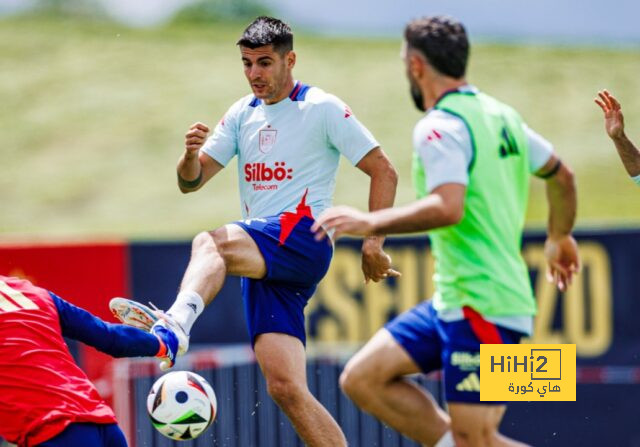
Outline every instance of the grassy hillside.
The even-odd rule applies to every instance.
[[[214,227],[239,216],[235,161],[199,193],[181,196],[175,185],[175,166],[187,126],[198,119],[214,125],[232,101],[249,92],[234,43],[243,26],[217,25],[195,28],[175,27],[147,30],[131,30],[114,25],[31,18],[0,21],[0,202],[2,206],[0,234],[3,238],[45,236],[187,237],[200,230]],[[579,225],[599,223],[631,224],[640,222],[640,192],[626,177],[603,131],[600,113],[591,101],[598,88],[610,87],[623,101],[632,137],[640,142],[640,60],[636,51],[479,45],[473,48],[469,79],[481,88],[518,108],[529,124],[554,142],[560,155],[574,167],[578,177],[580,198]],[[420,115],[412,106],[399,54],[399,40],[353,40],[302,36],[297,39],[298,64],[295,71],[298,78],[341,96],[378,138],[402,174],[397,203],[408,203],[413,197],[409,175],[410,133]],[[336,202],[365,207],[368,180],[343,161],[336,191]],[[535,182],[528,219],[531,226],[543,225],[546,211],[541,182]]]

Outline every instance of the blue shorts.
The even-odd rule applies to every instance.
[[[85,447],[89,446],[94,447],[127,447],[127,442],[123,433],[117,424],[76,423],[72,423],[65,428],[62,432],[51,439],[37,445],[37,447]]]
[[[235,222],[246,231],[256,243],[265,261],[267,273],[263,279],[242,278],[241,283],[245,312],[251,343],[255,344],[255,339],[259,334],[277,332],[291,335],[306,343],[304,308],[316,289],[317,285],[327,272],[333,252],[332,246],[327,240],[316,241],[310,228],[314,221],[312,218],[305,216],[289,220],[281,215]],[[296,216],[292,213],[285,213],[288,217]]]
[[[505,404],[501,402],[480,402],[480,344],[492,343],[517,344],[524,334],[495,325],[483,319],[481,315],[468,306],[463,308],[464,319],[447,322],[439,319],[430,299],[421,303],[388,323],[385,327],[425,374],[442,368],[446,401],[453,402],[492,404]]]

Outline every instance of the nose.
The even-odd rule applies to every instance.
[[[259,79],[261,74],[261,69],[258,64],[253,64],[248,70],[248,75],[250,80],[254,81]]]

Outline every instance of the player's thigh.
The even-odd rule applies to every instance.
[[[343,383],[352,380],[360,381],[365,378],[367,382],[386,382],[397,377],[420,372],[420,368],[399,343],[394,338],[386,328],[377,331],[374,335],[346,364],[342,377]]]
[[[275,332],[259,334],[255,340],[254,349],[257,361],[267,381],[273,383],[288,383],[295,384],[299,386],[306,385],[306,356],[304,346],[299,338],[287,334]]]
[[[451,427],[455,440],[460,447],[490,446],[498,444],[498,429],[503,416],[506,410],[506,405],[490,405],[470,403],[450,402],[448,405],[448,410],[451,417]]]
[[[266,266],[265,261],[261,252],[253,238],[242,228],[238,225],[234,224],[228,224],[210,232],[212,238],[217,250],[223,258],[228,274],[256,279],[264,278],[266,272]]]
[[[396,317],[386,324],[384,328],[378,331],[371,340],[353,359],[353,365],[366,365],[366,369],[371,371],[376,377],[388,380],[403,375],[420,372],[427,373],[442,368],[442,341],[438,332],[437,315],[431,301],[424,301]],[[366,361],[367,358],[377,359],[375,363]],[[385,363],[386,359],[392,359],[392,362]]]

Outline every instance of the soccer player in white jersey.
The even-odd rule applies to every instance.
[[[531,173],[545,179],[549,206],[548,236],[545,245],[550,278],[564,291],[578,267],[577,244],[571,235],[576,213],[575,187],[572,173],[553,152],[552,145],[529,128],[514,109],[469,85],[465,77],[469,45],[464,25],[451,18],[439,16],[417,19],[406,25],[403,58],[416,108],[427,112],[414,129],[414,184],[419,200],[406,206],[366,213],[347,207],[332,208],[319,217],[312,229],[321,237],[328,231],[358,235],[400,233],[431,230],[429,234],[436,264],[434,297],[397,316],[382,329],[349,361],[339,381],[343,389],[358,406],[423,445],[441,447],[517,446],[523,445],[500,434],[498,428],[506,407],[504,402],[480,402],[479,350],[482,343],[514,344],[531,331],[536,308],[528,272],[520,250]],[[427,392],[405,377],[410,374],[442,370],[447,415]]]
[[[201,123],[193,124],[186,135],[186,147],[177,167],[179,187],[184,193],[198,190],[234,157],[238,157],[239,181],[244,219],[211,231],[198,234],[193,241],[192,255],[176,300],[166,314],[152,311],[139,303],[119,298],[112,300],[111,309],[122,321],[141,326],[166,325],[180,336],[182,352],[187,348],[189,332],[196,318],[221,289],[226,275],[241,276],[246,319],[257,360],[266,379],[268,392],[288,416],[299,435],[308,446],[346,446],[346,440],[337,423],[308,390],[306,378],[304,307],[328,269],[333,250],[330,244],[315,241],[310,229],[315,217],[331,204],[340,154],[370,177],[369,208],[374,210],[393,206],[398,175],[376,140],[339,98],[293,79],[292,70],[296,61],[291,30],[284,22],[268,17],[259,17],[247,27],[238,43],[246,77],[253,93],[233,104],[207,140],[209,127]],[[365,281],[376,281],[399,274],[391,268],[390,258],[382,251],[382,237],[372,237],[364,241],[362,264]]]
[[[594,100],[604,112],[605,124],[605,130],[614,143],[620,158],[627,172],[635,183],[640,185],[640,151],[626,135],[624,127],[624,118],[620,104],[616,98],[606,90],[598,92],[599,97]]]

